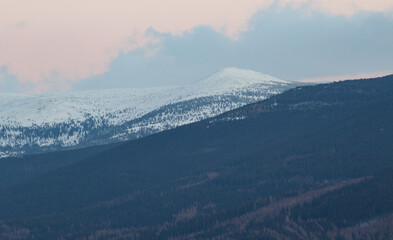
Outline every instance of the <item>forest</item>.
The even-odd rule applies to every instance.
[[[124,143],[92,147],[84,149],[49,153],[0,160],[0,239],[371,239],[388,239],[393,237],[393,133],[393,75],[380,78],[355,80],[294,88],[263,101],[230,111],[216,117]]]

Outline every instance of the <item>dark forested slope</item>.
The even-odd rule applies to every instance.
[[[393,181],[389,181],[393,167],[393,75],[382,78],[343,82],[296,88],[262,102],[246,106],[205,121],[185,126],[110,148],[97,154],[41,174],[0,190],[0,238],[64,239],[120,239],[215,238],[319,239],[328,237],[350,239],[363,231],[360,227],[372,223],[382,226],[392,220],[393,208]],[[392,229],[382,227],[374,231],[374,238],[391,235]]]

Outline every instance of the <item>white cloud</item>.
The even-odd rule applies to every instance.
[[[3,0],[0,7],[3,11],[0,15],[0,66],[6,66],[10,74],[15,74],[20,82],[33,82],[37,87],[36,91],[45,91],[52,84],[67,88],[69,82],[106,72],[109,64],[120,52],[128,52],[156,40],[150,36],[145,35],[145,30],[151,27],[157,31],[178,34],[191,29],[199,25],[209,25],[218,31],[230,37],[236,37],[239,31],[246,29],[248,20],[260,9],[269,5],[272,0],[245,0],[230,4],[224,0],[168,0],[164,1],[150,0],[139,1],[119,0],[108,1],[100,0],[81,0],[63,1],[41,0],[34,1],[26,0]],[[18,26],[22,21],[25,27],[8,27],[11,25]]]
[[[157,41],[154,36],[146,35],[145,31],[151,27],[157,31],[163,33],[181,34],[199,25],[209,25],[217,31],[235,40],[239,33],[247,29],[247,24],[252,16],[260,10],[268,8],[276,0],[244,0],[240,1],[216,0],[143,0],[70,0],[66,1],[56,0],[2,0],[0,4],[0,66],[6,66],[10,74],[17,76],[19,83],[33,84],[37,87],[33,91],[45,91],[56,86],[65,89],[74,81],[103,73],[108,70],[109,63],[122,52],[126,53],[152,42]],[[282,5],[290,4],[294,7],[301,7],[305,4],[309,7],[333,14],[339,14],[350,15],[357,11],[384,11],[392,8],[393,4],[392,0],[280,0]]]

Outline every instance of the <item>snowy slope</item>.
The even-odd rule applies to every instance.
[[[226,68],[204,80],[190,86],[137,89],[121,89],[69,92],[53,94],[28,95],[18,94],[0,94],[0,157],[20,154],[62,149],[68,147],[79,147],[97,144],[101,144],[146,136],[153,133],[208,118],[241,106],[264,99],[273,94],[277,94],[289,88],[297,86],[296,83],[281,80],[268,75],[252,71],[233,68]]]

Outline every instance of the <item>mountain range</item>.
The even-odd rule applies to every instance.
[[[134,140],[80,149],[21,156],[17,158],[5,158],[0,161],[0,239],[296,239],[392,239],[393,203],[393,94],[393,75],[380,78],[347,81],[293,88],[264,100],[225,112],[217,116]]]
[[[204,80],[188,86],[139,89],[119,89],[86,91],[31,95],[19,94],[0,94],[0,157],[12,156],[96,145],[105,144],[138,138],[186,124],[199,121],[245,105],[265,99],[270,96],[300,85],[299,83],[281,80],[274,77],[253,71],[234,68],[225,68]]]

